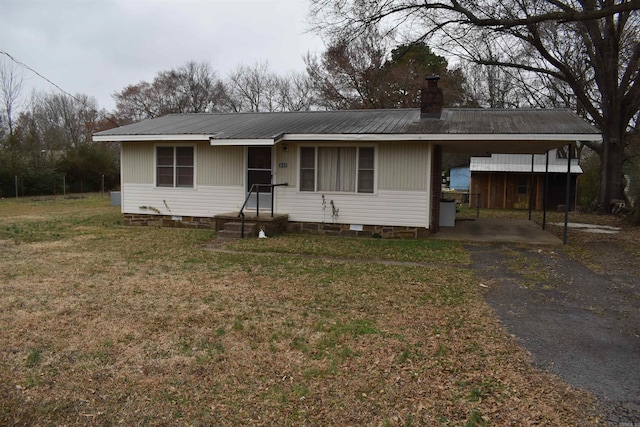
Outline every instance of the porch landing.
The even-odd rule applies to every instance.
[[[280,214],[274,213],[274,217],[271,217],[270,213],[265,212],[259,215],[254,212],[245,212],[244,214],[245,224],[255,224],[255,229],[258,231],[262,229],[267,236],[286,233],[288,226],[288,214]],[[231,212],[227,213],[221,214],[214,216],[215,226],[216,231],[219,231],[225,228],[225,224],[230,223],[238,223],[242,221],[242,218],[238,216],[238,212]],[[249,237],[257,237],[255,236],[246,236]]]

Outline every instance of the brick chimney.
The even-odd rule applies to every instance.
[[[438,87],[439,76],[426,77],[427,85],[426,87],[423,86],[421,90],[421,118],[440,118],[443,107],[443,94],[442,89]]]

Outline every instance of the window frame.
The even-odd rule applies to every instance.
[[[164,144],[154,144],[154,188],[159,189],[186,190],[195,190],[197,187],[197,146],[193,144],[162,143]],[[158,148],[173,148],[173,164],[171,165],[173,182],[171,186],[159,184],[159,167],[168,167],[168,165],[159,165],[158,158]],[[177,150],[180,148],[191,148],[192,150],[193,165],[190,166],[178,165],[178,159]],[[177,184],[179,168],[188,168],[189,166],[192,170],[192,184],[189,186]]]
[[[298,157],[297,176],[298,180],[297,191],[301,193],[345,194],[350,195],[366,196],[377,195],[378,161],[378,146],[375,144],[299,144],[297,156]],[[322,191],[318,190],[318,177],[319,173],[318,154],[318,148],[356,148],[355,162],[355,191],[324,190]],[[302,174],[303,170],[302,163],[302,149],[312,148],[314,157],[313,161],[313,190],[302,190]],[[359,175],[361,170],[372,170],[373,176],[372,191],[368,192],[360,191]],[[361,148],[371,148],[373,151],[373,168],[362,168],[360,164],[360,152]],[[305,170],[311,170],[308,166]]]
[[[529,180],[527,176],[524,177],[520,176],[522,177],[518,177],[517,185],[516,186],[516,193],[520,196],[529,194],[530,178]]]

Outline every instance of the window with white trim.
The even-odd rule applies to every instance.
[[[374,147],[338,147],[326,146],[314,147],[302,146],[300,150],[300,191],[337,192],[366,193],[374,193],[375,164],[375,154]]]
[[[194,146],[156,146],[156,187],[169,187],[194,188]]]

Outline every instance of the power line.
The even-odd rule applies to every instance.
[[[32,72],[52,85],[56,88],[61,92],[79,102],[84,104],[84,102],[68,92],[63,89],[58,85],[43,75],[26,64],[17,59],[7,52],[0,49],[0,53],[8,57],[12,61],[18,65]]]
[[[72,98],[86,107],[87,105],[86,100],[82,100],[61,88],[61,87],[43,75],[26,64],[21,61],[17,59],[7,52],[1,49],[0,48],[0,53],[8,57],[12,61],[18,65],[32,72],[52,85],[64,94]],[[122,126],[113,119],[107,115],[105,115],[104,118],[118,127]]]

